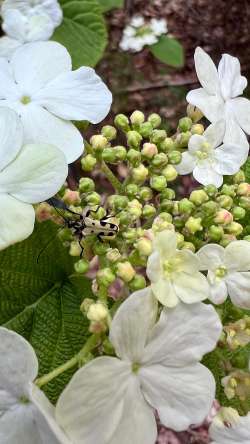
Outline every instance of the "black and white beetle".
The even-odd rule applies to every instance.
[[[90,207],[86,207],[81,214],[70,210],[64,202],[56,198],[51,198],[46,201],[56,209],[62,209],[71,213],[80,218],[78,219],[68,219],[61,214],[60,214],[63,218],[66,226],[71,229],[72,233],[78,240],[83,253],[83,248],[81,244],[82,239],[90,235],[95,234],[97,238],[101,241],[114,239],[119,231],[119,226],[116,224],[108,221],[115,216],[106,214],[99,220],[95,219],[91,217],[91,213],[97,213],[100,207],[99,205],[95,210]]]

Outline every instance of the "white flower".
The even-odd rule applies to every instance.
[[[0,108],[0,206],[1,210],[0,225],[0,250],[19,241],[23,240],[29,236],[33,231],[35,218],[35,212],[31,204],[43,201],[54,195],[60,188],[63,184],[67,176],[68,169],[65,157],[59,149],[51,145],[45,144],[27,144],[23,146],[23,130],[21,122],[17,115],[14,111],[7,108]]]
[[[14,109],[19,115],[23,124],[25,143],[35,142],[48,143],[55,145],[63,151],[69,164],[75,160],[83,153],[83,137],[70,120],[87,120],[93,123],[98,123],[106,116],[110,108],[112,96],[109,90],[92,68],[84,67],[72,71],[71,57],[65,47],[58,43],[50,41],[51,42],[37,42],[24,45],[15,52],[9,63],[6,59],[0,58],[0,105]]]
[[[187,101],[200,109],[210,122],[215,122],[223,118],[226,120],[226,129],[224,138],[224,142],[229,143],[234,143],[249,147],[245,133],[250,134],[250,100],[240,97],[247,85],[247,79],[240,74],[240,64],[238,59],[227,54],[223,55],[217,69],[209,55],[204,51],[198,47],[195,52],[194,58],[197,75],[202,86],[203,87],[189,92],[187,96]]]
[[[155,324],[157,313],[157,303],[149,288],[133,293],[119,308],[111,324],[110,339],[118,357],[98,357],[77,371],[59,399],[56,409],[56,419],[75,444],[96,444],[101,440],[102,444],[155,444],[157,432],[154,410],[157,410],[161,421],[164,425],[178,431],[185,430],[189,425],[203,420],[210,410],[214,397],[215,381],[209,370],[198,362],[203,355],[214,348],[221,332],[221,323],[213,307],[200,303],[189,306],[180,303],[176,308],[162,311],[159,321]]]
[[[210,298],[214,304],[218,304],[223,303],[229,295],[234,305],[243,308],[250,309],[250,242],[243,240],[237,240],[232,242],[225,248],[216,244],[209,244],[202,247],[197,253],[201,263],[201,270],[208,270],[208,280],[210,284],[211,291]]]
[[[54,408],[42,392],[32,383],[38,373],[38,362],[34,350],[24,338],[16,333],[0,326],[0,354],[1,358],[0,363],[0,440],[1,444],[70,444],[70,442],[56,423],[54,416]]]
[[[221,408],[218,414],[214,419],[209,429],[209,435],[212,440],[211,444],[249,444],[250,440],[250,413],[246,416],[239,416],[238,412],[234,409],[229,407],[230,408]]]
[[[37,15],[44,14],[48,15],[54,24],[54,27],[59,26],[62,21],[63,16],[61,7],[57,0],[4,0],[1,7],[1,13],[4,18],[8,10],[17,10],[27,17]]]
[[[177,250],[177,237],[175,232],[169,230],[165,230],[157,234],[153,242],[153,253],[148,257],[147,270],[147,275],[151,282],[151,289],[156,298],[164,305],[168,307],[174,307],[181,301],[185,303],[190,304],[206,299],[209,295],[209,286],[206,278],[203,274],[199,272],[200,268],[199,260],[196,255],[187,249]]]
[[[156,36],[161,36],[159,35],[165,34],[168,32],[167,23],[165,19],[157,19],[153,18],[152,20],[151,18],[150,25],[152,30]]]
[[[130,22],[130,25],[135,28],[139,28],[143,26],[144,26],[145,22],[145,20],[143,16],[137,15],[133,17],[132,18]]]
[[[0,56],[9,57],[13,54],[15,49],[25,43],[35,41],[48,40],[52,35],[55,28],[62,22],[62,11],[57,0],[5,0],[2,5],[1,11],[3,19],[2,28],[8,36],[0,37]]]
[[[223,139],[225,132],[225,120],[219,120],[219,121],[209,126],[206,130],[203,135],[195,135],[191,136],[188,146],[188,151],[182,154],[182,160],[180,164],[176,166],[176,170],[181,174],[188,174],[192,172],[195,179],[200,183],[204,185],[212,184],[219,188],[223,182],[223,175],[232,175],[239,171],[241,165],[243,165],[248,156],[248,147],[229,143],[222,144]]]

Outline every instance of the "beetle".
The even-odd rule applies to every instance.
[[[62,201],[56,198],[51,198],[46,201],[56,209],[62,209],[71,213],[75,216],[78,216],[78,219],[73,218],[69,219],[65,217],[60,213],[59,213],[63,218],[66,226],[71,229],[72,233],[78,240],[80,246],[82,250],[81,253],[81,257],[83,252],[83,248],[81,244],[82,239],[90,235],[95,234],[98,239],[102,242],[106,240],[110,240],[115,238],[119,231],[119,225],[109,221],[115,216],[106,213],[100,220],[95,219],[91,217],[92,213],[97,213],[100,207],[99,205],[96,209],[90,207],[86,207],[81,213],[77,213],[69,209],[66,204]]]

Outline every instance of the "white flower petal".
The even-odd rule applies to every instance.
[[[226,124],[225,126],[225,120],[222,119],[208,126],[203,135],[207,142],[210,143],[213,148],[214,148],[218,146],[222,143],[225,133]],[[190,140],[194,137],[193,135]]]
[[[175,307],[179,302],[179,300],[177,296],[173,285],[171,281],[163,278],[162,278],[157,281],[151,284],[151,288],[155,298],[165,306],[170,307]]]
[[[13,160],[16,156],[20,150],[23,142],[23,128],[20,120],[17,114],[13,110],[6,108],[0,108],[0,176],[1,174],[1,170]]]
[[[217,244],[207,244],[202,247],[196,254],[198,257],[200,261],[200,269],[203,270],[214,270],[222,265],[224,265],[225,261],[225,249],[221,246]]]
[[[250,100],[249,100],[245,98],[236,98],[231,101],[231,105],[233,108],[234,115],[236,120],[242,129],[248,134],[250,134]]]
[[[3,327],[0,327],[0,355],[2,358],[0,361],[0,388],[6,389],[17,396],[24,393],[28,384],[34,380],[38,372],[38,361],[34,351],[30,344],[21,336],[14,332]],[[20,223],[20,218],[18,222]]]
[[[101,437],[103,444],[108,444],[113,434],[119,425],[123,412],[124,398],[131,376],[131,365],[123,362],[116,358],[106,357],[100,357],[92,361],[76,372],[68,385],[64,390],[59,398],[56,408],[56,418],[58,423],[65,431],[70,439],[76,444],[84,443],[89,444],[95,444],[99,442]]]
[[[8,193],[20,200],[29,203],[35,203],[43,201],[56,194],[65,181],[67,176],[68,170],[66,160],[63,153],[57,148],[52,145],[39,144],[33,145],[30,144],[23,147],[14,161],[5,168],[0,174],[0,190]]]
[[[17,48],[21,46],[22,44],[21,42],[15,39],[10,38],[7,36],[4,36],[0,37],[0,57],[11,57],[11,56]]]
[[[40,15],[36,15],[29,17],[28,22],[29,27],[29,31],[26,37],[26,42],[49,40],[52,35],[54,31],[54,24],[53,22],[47,14],[42,14]]]
[[[151,282],[156,282],[161,278],[162,274],[161,263],[160,259],[160,255],[158,251],[154,251],[148,258],[146,272],[148,277]]]
[[[26,26],[27,22],[27,18],[17,10],[11,9],[10,9],[6,11],[2,25],[2,28],[5,33],[11,38],[15,39],[23,43],[25,42]]]
[[[166,230],[159,232],[155,237],[155,238],[153,242],[153,246],[154,250],[158,251],[160,255],[161,260],[170,258],[176,253],[177,243],[177,236],[175,232],[170,230]]]
[[[35,213],[33,207],[29,204],[24,203],[8,195],[0,193],[0,205],[1,210],[0,227],[0,250],[1,250],[17,242],[19,242],[27,238],[33,232],[35,220]]]
[[[68,163],[71,163],[81,156],[84,148],[82,135],[74,125],[69,121],[58,118],[41,107],[31,104],[26,106],[21,116],[22,122],[24,126],[24,138],[26,143],[40,143],[51,144],[59,148],[64,154]]]
[[[249,148],[249,146],[246,135],[245,134],[238,123],[235,117],[231,109],[231,111],[227,111],[225,118],[226,122],[226,130],[224,138],[224,143],[240,145],[244,147]]]
[[[228,295],[228,291],[226,283],[224,279],[222,277],[221,279],[217,278],[213,272],[209,271],[208,274],[208,280],[210,284],[210,294],[209,299],[215,304],[222,304],[226,299]]]
[[[215,150],[214,157],[217,160],[214,164],[214,168],[217,173],[223,175],[231,175],[237,173],[242,165],[244,164],[247,159],[249,150],[248,147],[239,145],[231,144],[226,143]]]
[[[24,95],[32,95],[60,74],[71,70],[71,58],[68,52],[64,46],[56,42],[48,41],[50,42],[35,42],[26,44],[16,50],[11,60],[11,65],[13,69],[14,76],[16,80],[22,87]]]
[[[200,364],[196,364],[182,368],[168,367],[158,364],[147,367],[141,368],[139,372],[143,394],[145,398],[158,412],[162,424],[176,431],[181,431],[186,430],[190,425],[203,421],[209,412],[215,395],[215,382],[212,374],[206,367]]]
[[[109,112],[112,101],[112,95],[106,86],[92,68],[82,67],[77,70],[61,74],[55,79],[48,83],[46,87],[36,93],[33,98],[34,102],[42,106],[59,117],[71,120],[87,120],[93,123],[97,123],[104,119]]]
[[[182,153],[182,159],[180,163],[180,164],[174,166],[179,174],[183,175],[190,174],[193,170],[196,164],[196,160],[194,156],[192,156],[189,152],[186,152]]]
[[[229,426],[219,422],[215,419],[209,429],[209,435],[212,440],[211,444],[249,444],[250,428],[250,412],[246,416],[242,417],[242,416],[236,421]]]
[[[173,281],[173,286],[177,297],[187,304],[192,304],[204,300],[208,298],[210,293],[209,286],[206,277],[202,273],[198,272],[194,272],[191,274],[184,272],[176,273],[176,277]]]
[[[240,271],[246,271],[250,270],[250,244],[248,241],[242,240],[238,240],[230,243],[225,249],[225,266],[231,270]]]
[[[145,288],[147,289],[140,290],[133,293],[118,309],[113,319],[110,330],[110,340],[115,348],[117,356],[125,360],[133,362],[139,362],[142,356],[149,332],[155,322],[157,314],[157,302],[151,292],[150,287]]]
[[[1,57],[0,60],[0,99],[3,99],[7,96],[11,99],[15,100],[16,96],[20,93],[18,91],[18,87],[15,83],[13,78],[11,69],[10,65],[6,59]],[[0,101],[0,105],[3,106],[5,104],[1,104],[1,100]]]
[[[226,279],[226,283],[229,295],[231,299],[232,303],[238,307],[249,310],[250,308],[250,272],[233,272],[235,273],[230,273]]]
[[[227,54],[223,54],[223,55],[218,66],[218,73],[220,82],[220,86],[221,92],[225,100],[229,98],[236,97],[242,94],[247,85],[247,79],[241,75],[240,63],[238,59]]]
[[[193,105],[198,107],[207,118],[211,122],[215,122],[223,118],[224,118],[224,101],[220,96],[216,95],[209,95],[203,88],[199,88],[191,91],[187,95],[186,100]]]
[[[222,326],[219,317],[214,308],[210,305],[199,303],[188,305],[181,303],[174,308],[162,310],[160,319],[151,332],[144,354],[143,361],[146,365],[162,362],[167,366],[174,367],[182,367],[186,364],[189,365],[201,359],[203,355],[214,349],[222,331]]]
[[[208,94],[216,94],[219,90],[219,80],[217,70],[215,65],[210,56],[201,48],[197,47],[195,51],[194,57],[195,65],[197,76],[201,84]]]
[[[176,259],[179,264],[179,268],[181,272],[185,272],[191,274],[198,271],[200,265],[199,260],[195,254],[191,251],[187,249],[182,249],[184,250],[177,250],[176,255]]]
[[[188,149],[190,153],[194,154],[198,151],[202,149],[202,145],[206,142],[206,138],[202,135],[195,134],[191,136],[188,143]]]
[[[223,176],[215,171],[209,162],[206,161],[201,164],[199,164],[195,167],[193,171],[193,175],[197,182],[201,183],[205,186],[210,185],[214,185],[218,188],[222,185],[223,181]]]
[[[57,0],[36,0],[35,2],[32,0],[4,0],[1,6],[1,12],[4,17],[6,13],[9,9],[16,9],[25,15],[29,16],[30,15],[45,13],[48,14],[53,21],[55,26],[57,26],[61,23],[62,19],[62,11],[59,4]]]

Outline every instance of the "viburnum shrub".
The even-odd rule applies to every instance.
[[[209,56],[199,47],[195,54],[196,71],[202,87],[189,93],[187,112],[179,121],[176,129],[167,134],[160,116],[154,112],[147,116],[137,109],[129,116],[122,114],[116,116],[112,125],[105,125],[87,141],[72,122],[87,120],[94,123],[100,122],[109,112],[112,93],[90,67],[72,70],[69,52],[56,42],[33,42],[21,46],[8,58],[0,60],[1,97],[0,120],[0,192],[1,214],[0,223],[1,271],[0,308],[0,444],[84,443],[89,444],[154,444],[157,438],[156,411],[162,424],[176,431],[183,431],[204,421],[216,397],[222,407],[210,426],[210,441],[216,444],[249,442],[250,422],[250,382],[249,363],[250,329],[250,182],[249,146],[245,133],[250,134],[250,102],[241,96],[247,83],[241,73],[238,59],[224,54],[217,70]],[[180,193],[180,178],[192,173],[198,184],[188,196]],[[81,160],[73,166],[67,179],[68,163],[76,160],[82,154]]]

